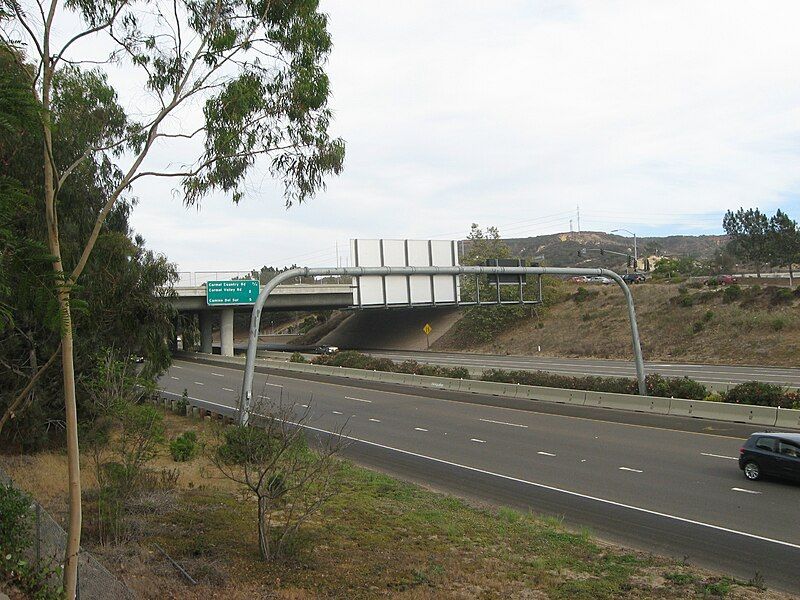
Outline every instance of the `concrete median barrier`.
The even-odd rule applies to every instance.
[[[800,410],[780,409],[771,407],[621,394],[522,385],[498,382],[490,382],[471,379],[457,379],[347,368],[263,359],[258,359],[257,367],[279,370],[310,373],[325,376],[338,377],[458,392],[589,406],[667,415],[682,416],[783,428],[800,429]],[[231,364],[241,368],[244,360],[240,357],[226,357],[180,353],[178,357],[208,364]]]
[[[777,408],[771,407],[714,402],[677,399],[672,398],[669,415],[686,416],[709,419],[771,426],[775,426],[777,418]]]
[[[650,412],[660,414],[669,414],[670,402],[670,398],[664,398],[613,393],[587,391],[585,405],[606,408],[620,409],[641,412]]]
[[[775,426],[779,428],[789,428],[800,429],[800,410],[784,409],[779,408],[777,411],[777,416]]]
[[[525,398],[534,400],[570,404],[584,405],[586,398],[586,391],[569,389],[545,387],[541,386],[527,386],[521,385],[517,392],[517,398]]]
[[[516,397],[520,386],[516,384],[510,384],[472,380],[462,380],[459,391],[509,397]]]

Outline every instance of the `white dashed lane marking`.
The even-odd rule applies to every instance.
[[[480,421],[490,423],[510,426],[522,428],[528,428],[528,426],[527,425],[511,423],[507,422],[499,421],[488,419],[481,418]]]
[[[231,392],[235,392],[234,391],[233,389],[222,387],[223,391]]]
[[[333,411],[332,410],[333,414],[342,415],[343,413],[339,411]]]
[[[542,451],[538,451],[537,454],[551,457],[555,457],[556,455],[557,454]]]
[[[211,374],[214,376],[220,377],[224,377],[224,375],[222,374],[212,372]]]
[[[426,432],[428,431],[428,429],[417,427],[413,428],[417,431]]]
[[[171,379],[175,380],[179,380],[179,378],[174,376],[171,376]]]
[[[280,388],[284,387],[283,385],[270,383],[268,382],[264,382],[263,385],[268,386],[276,387],[280,387]]]
[[[370,418],[369,421],[374,422],[382,422],[378,419]]]
[[[627,467],[621,466],[623,467],[619,467],[619,470],[627,471],[631,472],[640,473],[644,472],[641,470]]]
[[[202,386],[206,385],[204,383],[195,381],[194,384]]]
[[[476,438],[471,438],[471,440],[469,441],[480,443],[487,443],[485,442],[487,441]]]
[[[372,403],[372,400],[358,398],[345,396],[345,399],[352,400],[360,402],[368,403]]]
[[[711,453],[701,452],[701,455],[711,457],[725,459],[734,460],[738,460],[738,458],[737,457],[733,457],[715,454]]]
[[[751,494],[760,494],[763,492],[757,491],[744,489],[742,488],[734,487],[730,489],[733,491]]]

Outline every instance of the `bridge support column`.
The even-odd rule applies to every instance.
[[[201,339],[201,343],[200,352],[209,354],[213,353],[212,333],[213,315],[213,311],[201,311],[199,314],[199,320]]]
[[[220,340],[221,338],[221,356],[233,356],[234,354],[233,338],[234,326],[234,308],[228,308],[221,311]]]

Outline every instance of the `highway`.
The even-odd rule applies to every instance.
[[[528,356],[504,356],[463,353],[425,352],[385,350],[363,350],[373,356],[388,358],[395,361],[414,360],[423,363],[450,366],[463,366],[476,371],[493,368],[515,370],[539,370],[574,376],[590,375],[636,377],[633,361],[542,357]],[[655,372],[667,377],[681,377],[686,376],[701,382],[722,386],[756,380],[791,387],[800,387],[800,369],[779,367],[734,366],[726,365],[676,364],[657,362],[646,362],[646,372]]]
[[[745,480],[736,462],[742,437],[756,429],[741,424],[722,435],[683,430],[682,419],[663,417],[663,427],[626,423],[624,411],[615,411],[616,422],[596,417],[604,413],[585,411],[585,416],[513,409],[433,397],[409,388],[375,389],[332,378],[301,379],[257,372],[253,391],[267,402],[291,402],[301,411],[310,410],[309,427],[321,435],[344,428],[352,443],[346,453],[359,463],[454,494],[541,513],[563,515],[568,526],[587,527],[603,539],[670,556],[747,579],[760,572],[768,586],[792,592],[800,592],[800,521],[797,517],[800,485],[769,481],[752,483]],[[191,398],[235,406],[243,371],[220,366],[177,360],[159,382],[167,394],[177,398],[185,389]]]

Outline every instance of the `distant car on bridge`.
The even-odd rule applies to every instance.
[[[758,480],[765,476],[771,476],[800,481],[800,433],[757,432],[751,435],[740,450],[739,465],[746,478],[752,481]]]
[[[589,281],[589,277],[585,276],[576,276],[569,278],[569,281],[575,283],[588,283]]]

